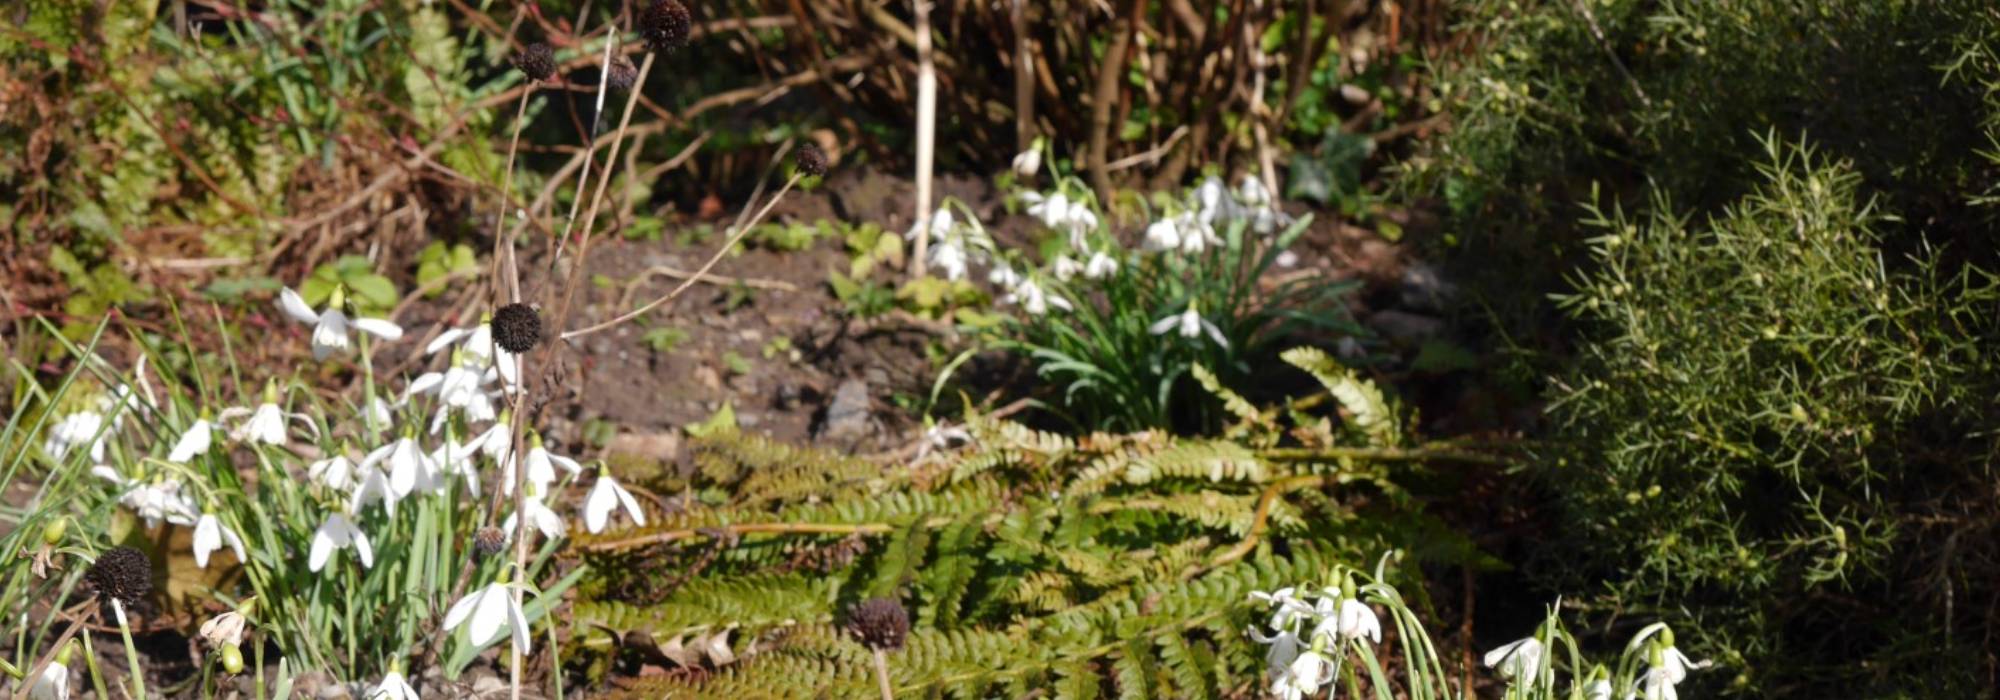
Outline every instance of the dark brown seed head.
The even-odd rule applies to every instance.
[[[642,15],[640,30],[651,51],[658,53],[669,54],[687,45],[692,27],[692,17],[687,7],[678,0],[655,0]]]
[[[847,626],[849,632],[865,645],[872,649],[889,651],[900,650],[906,641],[910,625],[907,611],[899,601],[889,598],[876,598],[862,602],[850,610]]]
[[[488,526],[480,528],[475,532],[473,540],[474,546],[482,555],[491,556],[498,554],[505,548],[506,540],[506,535],[500,528]]]
[[[113,548],[103,553],[87,571],[86,578],[101,597],[119,600],[129,607],[137,603],[149,593],[152,587],[152,564],[145,554],[134,548],[121,546]]]
[[[548,44],[538,42],[530,45],[512,58],[512,64],[530,79],[536,81],[547,81],[552,77],[556,69],[553,50]]]
[[[542,337],[542,322],[537,312],[529,304],[515,303],[500,307],[494,314],[491,320],[492,337],[499,346],[511,353],[524,353],[534,348]]]
[[[804,176],[816,177],[825,175],[829,165],[826,153],[816,144],[806,143],[797,151],[795,164],[798,173]]]
[[[611,89],[621,92],[630,91],[637,79],[637,68],[627,59],[619,57],[612,62],[604,81]]]

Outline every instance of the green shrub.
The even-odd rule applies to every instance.
[[[1858,170],[1812,150],[1767,140],[1759,187],[1712,218],[1682,215],[1667,199],[1656,200],[1646,214],[1592,213],[1591,265],[1557,301],[1583,331],[1576,363],[1554,380],[1552,414],[1575,452],[1539,470],[1559,496],[1571,546],[1559,555],[1575,577],[1625,581],[1600,602],[1639,610],[1685,608],[1698,619],[1693,647],[1737,671],[1737,690],[1775,695],[1862,687],[1965,696],[1982,676],[1979,633],[1992,614],[1951,600],[1993,600],[1994,562],[1955,558],[1954,550],[1994,546],[1990,517],[1996,363],[2000,365],[2000,288],[1990,276],[1950,265],[1951,251],[1922,246],[1906,257],[1885,249],[1881,229],[1897,220],[1867,194]]]
[[[1409,163],[1410,183],[1448,204],[1464,262],[1459,276],[1486,290],[1511,320],[1541,312],[1540,294],[1560,288],[1563,271],[1584,257],[1575,206],[1600,190],[1637,211],[1652,192],[1662,192],[1687,211],[1707,215],[1733,203],[1761,183],[1752,154],[1765,130],[1809,139],[1833,159],[1851,162],[1867,188],[1905,218],[1878,226],[1893,251],[1908,250],[1925,240],[1963,244],[1958,254],[1992,262],[1995,250],[1985,239],[2000,209],[1977,205],[2000,181],[2000,168],[1990,152],[2000,136],[2000,20],[1982,0],[1733,0],[1714,2],[1635,0],[1470,0],[1461,9],[1460,33],[1487,39],[1486,46],[1438,72],[1438,88],[1450,103],[1454,126]]]

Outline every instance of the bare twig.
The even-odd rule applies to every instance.
[[[799,182],[800,176],[795,173],[777,194],[753,217],[748,225],[737,228],[730,237],[698,270],[684,278],[682,282],[666,294],[645,305],[607,321],[581,329],[565,332],[559,337],[566,341],[610,328],[639,316],[677,297],[697,281],[702,279],[747,233]]]
[[[518,267],[515,263],[511,242],[504,232],[508,206],[512,198],[511,177],[518,150],[520,134],[524,124],[525,109],[532,94],[534,82],[531,78],[529,89],[522,92],[517,108],[496,211],[493,246],[489,268],[489,279],[505,279],[510,295],[508,301],[515,304],[521,301]],[[507,263],[505,277],[501,276],[503,258]],[[495,285],[496,296],[500,288]],[[496,300],[495,307],[501,306]]]
[[[1035,79],[1033,62],[1031,58],[1032,42],[1028,35],[1029,27],[1025,10],[1026,0],[1011,0],[1010,16],[1015,42],[1015,102],[1017,141],[1017,151],[1023,152],[1031,148],[1035,137],[1034,114]]]

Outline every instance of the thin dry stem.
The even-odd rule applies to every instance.
[[[608,186],[613,169],[608,166],[601,170],[596,189],[592,196],[590,206],[583,220],[578,252],[562,292],[562,301],[557,307],[554,328],[562,328],[566,323],[576,290],[579,286],[583,271],[587,265],[595,219]],[[656,54],[648,53],[643,60],[633,86],[627,97],[627,101],[606,160],[607,164],[616,162],[636,103],[654,64]],[[550,343],[549,348],[553,350],[554,345]]]
[[[563,333],[560,337],[566,341],[605,330],[640,316],[675,298],[708,275],[709,271],[741,241],[798,182],[801,176],[794,174],[771,200],[766,203],[747,224],[736,228],[729,239],[698,269],[684,278],[681,283],[664,295],[643,306],[609,320],[584,328]]]
[[[873,651],[873,663],[877,676],[882,700],[893,700],[894,695],[887,664],[887,657],[886,650],[876,647]]]
[[[561,257],[574,226],[583,200],[583,188],[587,186],[596,148],[598,126],[602,120],[602,114],[608,87],[608,78],[613,50],[617,38],[615,30],[607,38],[599,75],[595,105],[592,115],[591,128],[583,163],[577,182],[578,190],[572,202],[572,207],[561,233],[556,239],[556,248],[549,262],[551,269]],[[643,73],[632,88],[634,95],[643,87]],[[623,126],[620,135],[611,142],[613,149],[622,139]],[[650,54],[648,54],[648,65],[650,65]]]
[[[915,13],[916,31],[915,41],[919,64],[918,75],[918,87],[915,221],[918,229],[913,256],[912,276],[920,278],[926,275],[931,215],[932,181],[935,152],[935,132],[937,83],[932,43],[930,17],[930,2],[926,0],[913,0]]]
[[[513,256],[513,247],[505,234],[508,203],[512,200],[511,187],[511,177],[518,150],[520,135],[524,125],[525,110],[537,82],[531,80],[528,89],[524,90],[518,103],[496,212],[493,248],[490,264],[490,279],[505,279],[509,286],[510,302],[517,303],[521,301],[518,269]],[[501,276],[501,263],[503,255],[507,263],[506,274]]]

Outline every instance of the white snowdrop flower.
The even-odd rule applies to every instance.
[[[1664,623],[1657,622],[1644,627],[1627,646],[1634,650],[1654,637],[1658,636],[1657,655],[1650,663],[1665,670],[1673,685],[1684,681],[1689,671],[1709,667],[1712,662],[1705,661],[1697,662],[1691,659],[1675,646],[1674,632]],[[1649,653],[1649,658],[1654,655]]]
[[[514,644],[525,657],[530,651],[528,623],[520,606],[513,598],[509,590],[509,584],[495,582],[470,593],[455,603],[447,612],[444,622],[446,630],[454,630],[469,622],[468,637],[474,645],[482,646],[497,639],[503,630],[510,630]]]
[[[203,623],[198,634],[216,648],[231,645],[240,645],[247,621],[241,613],[232,610],[217,616]]]
[[[954,217],[949,208],[945,207],[939,207],[928,220],[928,233],[933,240],[941,239],[954,229],[955,223]],[[919,220],[913,224],[905,234],[905,240],[914,241],[920,235],[926,233],[924,220]]]
[[[1484,665],[1497,671],[1502,677],[1511,681],[1532,683],[1539,677],[1546,650],[1541,640],[1531,636],[1510,642],[1486,653],[1483,658]]]
[[[1068,282],[1083,271],[1083,264],[1066,254],[1058,255],[1052,265],[1053,273],[1059,281]]]
[[[1170,331],[1177,331],[1182,337],[1191,339],[1199,337],[1204,331],[1216,343],[1224,348],[1228,348],[1229,344],[1225,336],[1217,326],[1200,315],[1197,305],[1191,301],[1186,310],[1180,313],[1167,316],[1157,320],[1148,329],[1154,335],[1162,335]]]
[[[1586,700],[1610,700],[1613,696],[1613,687],[1609,680],[1600,678],[1587,684],[1584,689]]]
[[[107,465],[99,465],[91,469],[92,474],[113,484],[118,489],[120,505],[130,508],[144,520],[149,528],[158,526],[162,521],[178,525],[189,526],[195,524],[197,516],[196,506],[191,497],[182,492],[182,485],[179,481],[167,479],[145,484],[129,480]]]
[[[1145,232],[1142,244],[1142,249],[1149,252],[1160,252],[1176,250],[1181,246],[1181,232],[1175,218],[1167,217],[1158,220],[1149,225]]]
[[[1268,206],[1273,203],[1271,192],[1260,178],[1250,174],[1245,174],[1239,183],[1238,192],[1239,199],[1246,205],[1259,208]]]
[[[1024,278],[1003,261],[996,261],[994,265],[988,274],[988,282],[998,287],[1010,290],[1019,285]]]
[[[108,434],[103,416],[96,411],[82,410],[64,417],[53,426],[43,444],[43,449],[52,459],[60,461],[66,457],[71,449],[77,446],[88,444],[92,462],[104,462],[105,438]]]
[[[1198,207],[1197,217],[1202,224],[1211,226],[1219,220],[1229,218],[1227,208],[1232,204],[1220,178],[1209,176],[1196,188],[1195,197]]]
[[[964,279],[969,269],[969,259],[964,248],[954,240],[944,240],[929,248],[928,255],[929,264],[943,273],[944,279],[955,281]]]
[[[545,504],[542,499],[542,494],[531,491],[528,498],[523,501],[524,511],[527,517],[527,524],[535,529],[548,539],[557,539],[566,535],[566,526],[562,518]],[[502,528],[509,536],[513,535],[520,520],[521,513],[517,512],[508,516],[503,523]]]
[[[1221,246],[1223,242],[1215,233],[1211,225],[1183,214],[1178,222],[1181,233],[1179,252],[1189,256],[1199,255],[1208,248]]]
[[[1381,629],[1379,619],[1369,606],[1352,597],[1340,595],[1337,590],[1330,595],[1321,599],[1323,607],[1315,611],[1324,615],[1312,634],[1316,637],[1325,636],[1330,644],[1337,645],[1352,640],[1365,638],[1379,644],[1381,639]]]
[[[1023,195],[1024,201],[1028,201],[1029,205],[1025,210],[1027,214],[1039,220],[1045,227],[1053,230],[1064,228],[1069,221],[1071,204],[1069,198],[1059,191],[1045,197],[1036,193],[1027,193]]]
[[[276,446],[283,446],[288,442],[286,413],[274,403],[266,403],[259,406],[244,424],[240,426],[236,434],[238,440],[253,443],[261,443]]]
[[[359,466],[365,471],[382,463],[389,476],[389,485],[397,499],[406,497],[417,488],[430,486],[436,466],[413,438],[405,436],[389,444],[378,448],[366,455]]]
[[[168,457],[168,461],[183,464],[195,457],[206,453],[212,445],[215,427],[208,419],[202,418],[197,420],[179,436]]]
[[[1116,259],[1104,252],[1098,251],[1091,256],[1084,267],[1084,275],[1087,279],[1096,280],[1104,279],[1116,274],[1119,264]]]
[[[526,470],[526,480],[533,488],[530,493],[546,492],[548,485],[556,481],[555,467],[559,466],[573,475],[580,475],[582,466],[576,460],[552,453],[543,446],[539,434],[530,438],[530,448],[525,456]],[[503,475],[503,492],[507,495],[512,495],[514,479],[513,465],[510,461]]]
[[[1322,652],[1308,649],[1298,656],[1273,684],[1272,693],[1286,700],[1297,700],[1317,694],[1321,686],[1330,680],[1334,671],[1334,662]]]
[[[1296,267],[1299,261],[1299,257],[1295,252],[1288,250],[1283,251],[1275,258],[1274,263],[1280,267],[1287,268]]]
[[[1665,665],[1653,665],[1648,668],[1641,682],[1644,700],[1679,700],[1676,686],[1678,682],[1674,677],[1672,669]]]
[[[365,700],[420,700],[417,691],[408,683],[400,672],[392,670],[385,675],[365,696]]]
[[[390,404],[382,398],[378,396],[372,398],[363,410],[363,418],[371,429],[378,431],[388,431],[393,424],[393,414]]]
[[[614,480],[608,469],[603,469],[600,474],[583,507],[586,529],[593,534],[601,533],[605,528],[610,514],[621,506],[637,525],[644,526],[646,522],[643,511],[634,497]]]
[[[52,660],[47,664],[28,690],[26,697],[32,700],[68,700],[70,696],[68,687],[70,670],[64,661]]]
[[[434,478],[431,485],[434,491],[441,494],[449,487],[449,476],[458,476],[463,480],[471,497],[478,498],[481,494],[478,475],[474,463],[474,458],[479,452],[479,445],[462,445],[448,438],[444,443],[430,453],[428,458],[435,467]]]
[[[1268,645],[1265,661],[1268,671],[1274,679],[1288,672],[1289,667],[1298,656],[1303,645],[1298,634],[1290,630],[1280,630],[1269,636],[1264,636],[1257,628],[1253,627],[1249,631],[1249,636],[1258,643]]]
[[[1048,293],[1032,279],[1024,279],[1007,295],[1001,301],[1007,304],[1019,303],[1027,314],[1034,316],[1043,316],[1052,308],[1066,311],[1073,310],[1072,304],[1061,296]]]
[[[1264,602],[1274,608],[1268,624],[1273,630],[1295,629],[1294,622],[1303,617],[1311,617],[1315,612],[1314,608],[1296,597],[1296,587],[1285,587],[1272,592],[1253,591],[1249,596],[1251,600]]]
[[[354,547],[364,568],[372,567],[373,551],[367,536],[344,515],[335,513],[329,515],[314,533],[309,552],[309,570],[316,573],[322,569],[335,551]]]
[[[1031,145],[1027,150],[1022,151],[1012,159],[1012,170],[1023,178],[1033,178],[1039,171],[1042,161],[1042,154],[1040,148]]]
[[[363,469],[363,475],[354,485],[354,490],[349,502],[348,513],[358,516],[362,509],[378,501],[383,503],[390,517],[394,517],[396,505],[402,499],[391,486],[389,478],[382,470],[371,466]]]
[[[335,351],[346,351],[350,345],[350,327],[390,341],[398,340],[403,334],[401,327],[385,319],[365,318],[349,319],[343,311],[345,292],[338,288],[334,291],[324,312],[315,313],[299,294],[288,287],[280,293],[280,307],[288,315],[300,322],[314,327],[311,340],[315,360],[323,360]]]
[[[470,327],[450,328],[444,331],[426,347],[425,354],[429,355],[451,349],[455,344],[472,366],[479,368],[490,368],[497,371],[507,387],[518,386],[518,363],[514,355],[492,341],[490,320]]]
[[[503,464],[508,462],[507,458],[512,449],[511,416],[502,415],[482,433],[467,442],[467,446],[478,450],[497,464]]]
[[[355,466],[344,454],[337,453],[330,457],[313,462],[308,465],[308,479],[336,490],[346,490],[355,483],[353,478]]]
[[[193,555],[198,567],[205,568],[210,554],[226,544],[236,556],[238,562],[247,562],[243,543],[238,534],[224,524],[213,514],[204,513],[197,521],[192,534],[192,547]]]

